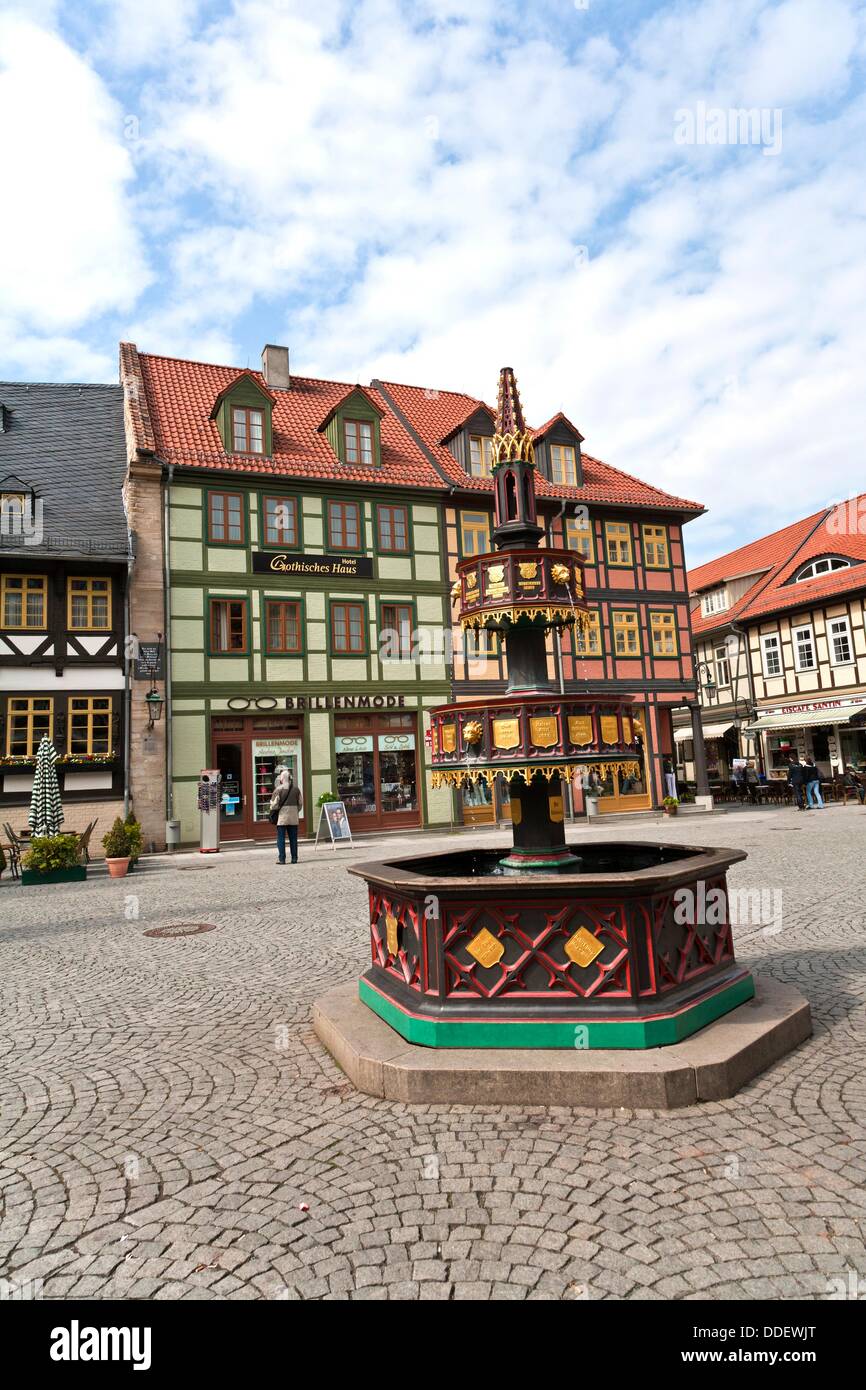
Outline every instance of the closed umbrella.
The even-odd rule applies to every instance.
[[[58,834],[64,818],[56,769],[57,753],[52,741],[43,735],[38,750],[28,822],[33,836],[48,836]]]

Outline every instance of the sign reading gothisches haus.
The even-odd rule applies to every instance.
[[[321,555],[299,554],[283,551],[274,552],[256,551],[252,554],[253,572],[285,575],[289,577],[328,577],[348,580],[373,577],[373,561],[371,557],[348,555]]]

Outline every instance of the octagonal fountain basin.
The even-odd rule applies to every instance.
[[[728,908],[727,869],[747,856],[733,849],[661,845],[651,842],[581,842],[571,847],[580,862],[572,872],[504,874],[499,866],[509,846],[356,865],[349,870],[368,884],[372,964],[359,983],[361,1000],[409,1042],[434,1047],[505,1048],[648,1048],[679,1042],[754,996],[754,980],[735,960]]]

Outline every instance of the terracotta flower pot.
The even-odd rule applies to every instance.
[[[669,816],[676,816],[678,812],[678,807],[674,806],[669,806],[663,808],[665,814]]]
[[[129,868],[130,861],[129,857],[117,858],[106,857],[106,862],[110,876],[116,878],[126,876]]]

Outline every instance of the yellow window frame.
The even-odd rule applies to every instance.
[[[69,721],[68,747],[70,752],[78,756],[84,755],[107,754],[111,752],[111,733],[112,701],[111,697],[70,697],[68,709]],[[94,748],[95,720],[96,715],[107,715],[104,741],[105,748]],[[73,748],[73,743],[77,743],[81,737],[81,730],[76,726],[84,715],[84,735],[86,742],[86,748]]]
[[[675,615],[671,612],[661,612],[651,611],[649,615],[653,655],[661,657],[676,657],[679,653],[678,635]]]
[[[586,563],[594,563],[595,557],[593,528],[591,519],[584,526],[574,520],[566,519],[565,528],[566,546],[583,557]]]
[[[470,435],[470,475],[478,477],[492,477],[493,449],[493,441],[491,436]]]
[[[36,696],[24,697],[10,696],[7,705],[7,729],[6,756],[35,756],[41,736],[46,733],[49,739],[53,739],[54,727],[54,697]],[[15,730],[15,720],[25,719],[25,735],[26,747],[23,752],[13,746],[20,741],[20,733]],[[44,719],[47,714],[47,726],[40,729],[37,739],[34,729],[35,718]],[[36,709],[37,704],[47,705],[47,709]]]
[[[109,632],[112,626],[112,595],[110,578],[99,576],[75,576],[67,577],[67,626],[69,631],[77,632],[98,631]],[[94,599],[98,598],[107,597],[107,618],[104,624],[93,624]],[[88,621],[84,624],[73,624],[73,607],[74,599],[85,598]],[[77,584],[87,586],[82,590],[73,588]],[[94,585],[105,586],[104,590],[100,587],[97,591]]]
[[[626,568],[633,566],[633,549],[631,524],[627,522],[606,521],[604,525],[605,535],[605,552],[608,566]],[[623,558],[623,554],[620,548],[624,541],[626,546],[627,558]],[[618,558],[611,558],[611,544]]]
[[[7,630],[25,631],[39,631],[46,630],[48,601],[47,590],[47,576],[16,573],[0,575],[0,626]],[[38,623],[28,623],[27,618],[27,602],[28,584],[34,580],[38,580],[42,604],[42,621]],[[15,624],[7,622],[6,603],[8,594],[20,594],[22,599],[22,622]],[[21,588],[14,587],[9,581],[21,581]],[[30,592],[37,592],[32,588]]]
[[[669,541],[666,527],[650,524],[643,524],[642,531],[645,564],[647,568],[662,569],[669,569]]]
[[[490,547],[490,518],[487,512],[460,512],[461,545],[462,555],[468,557],[482,554],[488,551]],[[476,546],[479,537],[483,537],[483,542]],[[471,537],[471,544],[467,543]]]
[[[602,652],[600,620],[598,610],[591,610],[587,615],[589,622],[586,632],[580,627],[575,625],[575,639],[574,646],[576,655],[580,657],[595,656],[601,656]]]
[[[551,478],[554,483],[573,486],[577,486],[577,469],[576,452],[574,446],[559,444],[550,444],[551,460]]]
[[[611,617],[614,637],[614,652],[617,657],[628,657],[641,655],[640,632],[637,612],[629,610],[613,610]],[[635,645],[631,646],[632,638]]]

